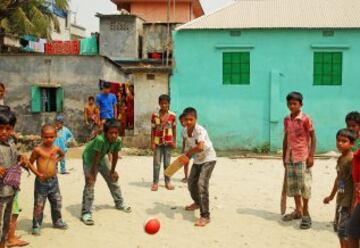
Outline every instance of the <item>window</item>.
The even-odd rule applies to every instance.
[[[223,84],[228,85],[243,85],[250,84],[250,52],[225,52],[227,53],[223,53]]]
[[[342,52],[314,52],[314,85],[342,85]]]
[[[63,88],[59,87],[60,88],[50,87],[43,87],[33,86],[32,89],[32,96],[31,109],[33,113],[48,112],[62,112],[63,110],[64,93]]]
[[[155,74],[147,74],[146,77],[147,75],[147,80],[155,80]]]

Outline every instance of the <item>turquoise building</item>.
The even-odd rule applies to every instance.
[[[354,0],[269,0],[265,1],[238,1],[231,5],[179,27],[174,33],[175,51],[175,66],[170,86],[172,101],[172,108],[179,113],[186,107],[191,106],[199,111],[199,122],[206,127],[217,149],[270,149],[274,151],[281,149],[283,134],[283,119],[287,115],[286,96],[290,91],[300,91],[304,97],[303,111],[312,117],[315,127],[318,140],[317,152],[335,150],[335,135],[337,130],[345,126],[345,115],[351,111],[360,110],[360,1]]]

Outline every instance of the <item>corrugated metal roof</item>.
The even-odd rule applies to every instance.
[[[255,29],[264,28],[266,29],[279,28],[360,28],[360,0],[239,0],[239,1],[212,13],[196,19],[177,28],[177,30],[202,29]]]

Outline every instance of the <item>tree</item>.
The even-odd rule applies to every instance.
[[[59,22],[57,16],[52,13],[49,9],[49,4],[54,4],[58,8],[64,11],[67,11],[69,7],[69,0],[54,0],[50,1],[42,0],[0,0],[0,33],[9,33],[22,35],[27,34],[43,38],[51,39],[51,34],[53,30],[60,31]]]

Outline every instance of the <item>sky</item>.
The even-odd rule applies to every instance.
[[[92,32],[98,31],[99,25],[98,18],[94,16],[98,12],[103,14],[107,14],[116,13],[116,5],[111,2],[111,0],[86,0],[88,1],[80,0],[70,0],[71,6],[72,11],[76,13],[72,15],[76,17],[76,24],[83,26],[87,29],[87,33],[89,34]],[[210,13],[224,6],[225,6],[234,1],[235,0],[201,0],[202,5],[205,13]]]

